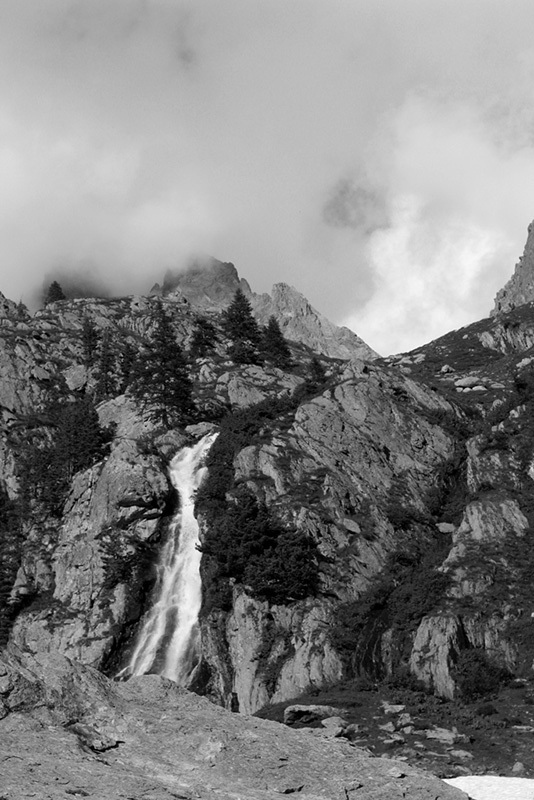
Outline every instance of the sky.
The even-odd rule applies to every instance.
[[[496,291],[509,279],[525,244],[527,226],[534,215],[534,4],[527,0],[195,0],[1,0],[0,17],[0,290],[11,299],[29,302],[51,276],[71,273],[105,283],[114,294],[144,292],[169,269],[181,269],[193,255],[204,254],[234,263],[256,292],[268,291],[279,280],[293,285],[335,323],[347,325],[382,355],[408,350],[489,314]]]

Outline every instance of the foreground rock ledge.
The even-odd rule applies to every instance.
[[[466,794],[400,762],[371,758],[346,742],[321,740],[305,729],[295,731],[276,723],[230,713],[160,677],[147,676],[116,684],[100,673],[58,655],[39,660],[10,646],[0,657],[0,781],[2,800],[52,800],[86,796],[98,800],[163,800],[275,798],[282,794],[298,793],[300,798],[334,798],[338,800],[360,800],[409,798],[415,800],[465,800]]]

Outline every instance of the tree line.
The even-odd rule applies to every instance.
[[[238,290],[229,306],[221,316],[219,328],[207,317],[199,316],[195,318],[188,350],[184,350],[177,342],[172,320],[160,301],[156,302],[152,313],[153,323],[150,336],[134,347],[126,335],[114,343],[108,330],[99,331],[90,316],[84,317],[81,334],[82,361],[92,372],[95,382],[92,393],[95,403],[128,391],[157,423],[167,427],[189,423],[195,416],[190,361],[208,356],[222,349],[235,364],[268,364],[287,371],[293,367],[290,348],[282,333],[277,320],[272,316],[265,327],[260,326],[254,318],[250,304],[242,291]]]

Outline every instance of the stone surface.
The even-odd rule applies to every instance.
[[[514,273],[508,282],[496,295],[494,308],[492,312],[493,315],[507,311],[534,300],[534,226],[532,222],[528,227],[528,235],[523,254],[516,265]]]
[[[495,568],[528,542],[528,502],[534,450],[516,391],[532,367],[526,350],[534,344],[534,323],[527,311],[480,322],[410,354],[377,360],[355,336],[326,322],[295,290],[282,283],[269,295],[256,297],[230,264],[168,282],[157,294],[173,321],[177,342],[188,349],[196,313],[203,313],[220,328],[220,314],[240,287],[248,294],[261,322],[274,312],[287,335],[294,338],[295,369],[289,373],[266,366],[231,364],[221,341],[210,356],[191,362],[200,422],[184,430],[160,431],[127,393],[98,404],[100,422],[118,426],[110,454],[92,469],[75,476],[61,519],[31,518],[11,599],[26,603],[14,624],[13,639],[39,657],[59,651],[109,671],[128,651],[154,579],[154,561],[168,525],[174,499],[166,475],[169,459],[187,441],[201,435],[229,409],[245,408],[258,401],[286,397],[303,385],[311,349],[343,360],[322,359],[328,378],[320,391],[306,395],[294,413],[271,421],[236,454],[232,465],[237,484],[249,487],[282,524],[310,535],[319,547],[320,582],[316,596],[278,607],[250,597],[245,587],[234,585],[232,609],[202,619],[202,648],[208,694],[219,703],[248,712],[364,672],[372,682],[407,668],[435,691],[449,697],[455,693],[453,659],[465,646],[481,648],[494,663],[529,670],[534,657],[527,636],[514,638],[515,623],[530,619],[531,599],[511,594],[494,601]],[[155,296],[65,301],[28,316],[4,298],[0,303],[0,468],[5,488],[16,497],[18,451],[59,364],[73,395],[95,386],[95,373],[84,364],[81,334],[84,319],[137,347],[150,332]],[[363,638],[356,632],[342,654],[333,635],[340,609],[361,599],[380,579],[384,565],[410,547],[431,541],[440,549],[434,568],[451,577],[447,591],[402,631],[386,618],[369,619]],[[134,574],[120,574],[147,547],[152,555]],[[493,425],[487,415],[497,416],[503,408],[503,418]],[[487,555],[501,547],[501,562]]]
[[[271,294],[258,295],[252,292],[247,282],[239,276],[234,264],[221,262],[213,258],[200,258],[193,261],[185,271],[176,274],[168,273],[162,285],[154,287],[153,294],[165,296],[173,300],[203,311],[222,311],[230,304],[237,289],[241,289],[251,302],[254,314],[260,324],[266,325],[270,316],[275,317],[287,339],[305,344],[316,352],[335,358],[349,359],[357,357],[373,360],[378,355],[350,329],[334,325],[319,312],[295,289],[284,283],[274,284]]]
[[[304,724],[309,724],[310,722],[330,720],[339,720],[339,709],[335,707],[320,705],[304,705],[294,704],[286,707],[284,711],[284,724],[290,725],[298,722]]]
[[[334,358],[351,359],[356,357],[372,361],[379,356],[352,331],[347,328],[334,325],[314,308],[310,304],[296,289],[284,283],[278,283],[273,286],[271,294],[252,295],[252,303],[255,315],[261,324],[265,325],[271,315],[276,318],[286,338],[306,344],[314,351]]]
[[[231,714],[157,676],[147,676],[114,685],[96,671],[76,665],[57,655],[43,663],[12,649],[0,662],[0,694],[8,713],[0,722],[0,757],[3,797],[7,800],[26,800],[32,796],[44,800],[58,800],[67,796],[90,797],[112,800],[143,797],[152,800],[178,798],[240,798],[263,800],[298,791],[303,797],[369,800],[407,798],[414,800],[460,800],[465,795],[432,777],[403,764],[401,768],[383,760],[370,758],[354,747],[339,740],[319,739],[304,731],[294,731],[275,723]]]
[[[395,545],[394,530],[384,511],[398,472],[406,476],[406,503],[419,504],[424,491],[430,489],[432,468],[450,456],[452,441],[442,429],[415,415],[418,408],[446,411],[450,406],[420,385],[403,377],[392,377],[382,369],[355,361],[345,367],[341,381],[332,389],[298,407],[292,427],[271,437],[271,441],[248,446],[239,452],[233,462],[237,481],[258,487],[258,493],[284,521],[315,538],[328,566],[322,573],[319,597],[286,606],[269,606],[235,590],[233,608],[224,621],[224,649],[219,646],[221,618],[207,619],[203,624],[203,656],[213,678],[211,690],[214,697],[228,706],[237,697],[241,711],[252,712],[269,702],[276,702],[295,696],[311,687],[337,682],[343,676],[343,663],[333,647],[328,628],[335,616],[336,600],[349,601],[365,590]]]

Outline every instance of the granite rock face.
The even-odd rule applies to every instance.
[[[455,444],[450,436],[422,416],[450,412],[452,406],[420,385],[401,376],[392,377],[377,367],[356,362],[346,367],[336,387],[297,408],[293,425],[286,431],[275,432],[269,442],[246,447],[235,456],[234,467],[238,484],[246,483],[288,524],[310,535],[317,542],[323,560],[319,596],[287,606],[270,606],[236,591],[232,612],[225,617],[209,618],[203,624],[204,657],[214,678],[213,695],[226,704],[237,698],[241,711],[252,712],[269,702],[276,702],[300,694],[311,686],[324,686],[340,680],[345,672],[342,661],[332,644],[330,632],[339,604],[355,600],[368,589],[397,545],[395,529],[387,515],[388,500],[401,478],[406,501],[425,512],[425,496],[434,482],[434,471],[452,456]],[[220,651],[221,635],[227,645]]]
[[[314,308],[296,289],[284,283],[275,284],[270,295],[265,293],[260,295],[253,292],[246,280],[240,278],[234,265],[230,263],[224,263],[212,258],[195,260],[183,273],[168,273],[162,285],[153,288],[151,293],[171,298],[177,302],[207,312],[221,312],[230,304],[236,291],[240,288],[250,301],[255,316],[260,324],[266,325],[270,316],[275,316],[286,339],[304,344],[314,351],[330,357],[343,359],[360,358],[372,360],[378,356],[361,338],[347,328],[335,325]]]
[[[12,499],[20,492],[16,462],[40,406],[58,373],[64,377],[72,399],[94,391],[97,373],[84,359],[82,326],[89,317],[97,329],[140,349],[153,328],[152,310],[159,299],[171,317],[177,341],[187,351],[198,313],[220,326],[220,314],[238,287],[247,292],[260,322],[275,314],[291,345],[296,366],[288,372],[269,365],[233,364],[221,339],[210,354],[189,360],[199,416],[189,428],[161,431],[128,392],[105,399],[96,406],[101,424],[117,426],[109,453],[91,467],[74,475],[60,516],[34,512],[26,521],[20,560],[9,598],[15,612],[10,641],[44,664],[58,652],[77,662],[115,674],[130,649],[154,584],[156,560],[177,504],[168,479],[168,464],[175,453],[213,428],[224,414],[283,399],[300,398],[285,415],[272,417],[234,453],[230,466],[237,486],[246,486],[286,529],[309,535],[318,548],[319,589],[307,598],[276,604],[254,596],[246,585],[233,584],[231,609],[206,612],[201,622],[202,678],[195,686],[220,704],[247,712],[359,674],[376,681],[405,671],[445,698],[459,693],[455,665],[461,651],[475,649],[495,665],[530,674],[534,653],[526,632],[532,611],[528,593],[533,446],[530,397],[534,320],[522,309],[451,334],[415,352],[381,361],[358,338],[327,323],[294,289],[279,283],[270,295],[254,296],[231,265],[214,262],[206,275],[198,271],[169,281],[152,297],[59,301],[30,316],[15,304],[2,300],[0,334],[0,462],[3,488]],[[324,382],[310,390],[305,367],[314,351],[323,357]],[[417,597],[419,584],[433,589]],[[387,599],[399,597],[397,609]]]
[[[59,652],[87,664],[102,665],[114,644],[118,629],[127,623],[129,614],[139,612],[138,603],[127,588],[127,583],[134,582],[138,594],[143,595],[143,585],[151,579],[134,564],[134,559],[157,535],[164,509],[171,494],[171,488],[160,462],[156,457],[140,453],[134,441],[118,442],[106,462],[77,475],[66,502],[62,520],[48,568],[44,557],[33,562],[26,560],[20,570],[13,591],[15,595],[31,586],[32,590],[52,590],[50,600],[43,610],[22,613],[13,625],[12,638],[21,648],[37,654]],[[132,561],[132,573],[123,578],[124,566]]]
[[[255,316],[261,324],[266,324],[270,316],[275,316],[286,338],[304,343],[316,352],[335,358],[348,359],[358,358],[369,360],[377,358],[378,354],[374,351],[352,331],[345,327],[336,326],[311,306],[304,296],[292,287],[284,283],[278,283],[273,286],[271,294],[253,295],[251,300]]]
[[[528,226],[528,236],[524,251],[517,264],[513,275],[503,288],[497,293],[492,315],[508,312],[515,308],[534,301],[534,222]]]
[[[267,799],[295,792],[305,797],[343,799],[353,795],[364,800],[387,797],[415,800],[460,800],[467,796],[433,777],[399,762],[370,758],[357,748],[337,740],[318,739],[306,731],[297,731],[263,720],[231,714],[157,676],[147,676],[113,684],[99,673],[56,654],[44,661],[11,648],[0,661],[0,756],[2,764],[2,793],[6,800],[22,800],[34,796],[47,800],[70,796],[107,798],[144,797],[161,800],[179,797]]]

